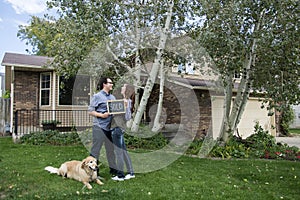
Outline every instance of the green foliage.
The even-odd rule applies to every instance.
[[[61,124],[62,123],[58,120],[43,120],[42,123],[42,125],[52,124],[57,125],[57,124]]]
[[[263,130],[263,129],[257,122],[255,126],[254,134],[250,136],[246,139],[246,145],[251,148],[259,150],[263,150],[271,147],[276,146],[276,141],[275,137],[269,134],[268,131]]]
[[[294,114],[293,110],[289,104],[287,107],[286,105],[286,108],[282,110],[281,117],[280,125],[281,129],[281,134],[285,135],[289,135],[289,126],[290,126],[294,119]]]
[[[6,99],[10,98],[10,91],[8,90],[7,89],[3,95],[3,98]]]
[[[243,73],[242,79],[245,75],[243,69],[245,63],[249,61],[249,55],[255,51],[255,65],[251,66],[249,81],[253,81],[251,88],[260,92],[264,91],[264,96],[269,108],[280,105],[284,102],[291,104],[299,102],[300,90],[299,86],[300,82],[299,75],[299,46],[300,44],[298,27],[299,15],[299,5],[294,0],[276,1],[250,1],[246,0],[232,1],[218,1],[202,0],[203,11],[206,15],[205,25],[196,32],[199,36],[199,41],[207,51],[214,61],[224,81],[225,86],[227,77],[237,72]],[[259,41],[252,50],[252,47],[255,39]]]
[[[53,145],[68,145],[81,144],[81,141],[76,132],[59,133],[61,132],[54,130],[45,130],[47,131],[37,132],[31,132],[33,133],[23,135],[20,139],[20,142],[25,144],[40,145],[44,145],[48,144]]]
[[[239,137],[233,136],[225,143],[218,142],[209,153],[210,157],[233,158],[254,158],[277,159],[292,160],[296,160],[300,161],[300,152],[299,148],[295,147],[291,147],[285,144],[277,143],[275,137],[266,132],[257,122],[255,126],[255,131],[252,135],[245,139]],[[186,153],[188,154],[197,155],[203,146],[203,140],[195,140],[190,146]]]
[[[214,157],[229,158],[248,158],[250,149],[248,148],[235,137],[230,137],[228,141],[225,144],[225,145],[219,143],[219,145],[216,145],[212,151],[211,150],[210,156]]]
[[[27,52],[31,54],[42,55],[50,55],[48,54],[52,46],[52,41],[56,38],[59,31],[55,28],[57,24],[50,22],[55,19],[53,18],[45,19],[37,17],[38,16],[31,16],[30,24],[28,25],[21,25],[19,26],[19,30],[17,34],[17,37],[23,41],[25,40],[26,41],[26,45],[31,46],[32,50],[27,49]]]
[[[204,141],[200,139],[196,139],[194,140],[193,140],[186,152],[186,154],[197,155],[202,147],[203,142]]]
[[[37,145],[43,145],[47,144],[54,145],[62,145],[77,144],[92,145],[92,129],[88,129],[77,134],[75,130],[71,132],[61,133],[56,130],[47,130],[39,132],[34,132],[25,135],[21,137],[20,141],[21,143]],[[153,150],[162,148],[168,144],[168,140],[160,133],[156,134],[151,137],[147,137],[146,129],[143,130],[140,135],[126,134],[124,135],[126,144],[127,144],[127,148],[134,149],[138,149]],[[142,138],[141,134],[145,135]],[[136,134],[138,133],[133,133]]]
[[[292,128],[290,130],[289,128],[289,133],[294,134],[300,134],[300,129]]]
[[[125,134],[125,141],[127,145],[128,148],[133,149],[138,149],[153,150],[160,149],[167,145],[168,144],[168,140],[160,133],[158,133],[151,137],[144,138],[136,136]]]

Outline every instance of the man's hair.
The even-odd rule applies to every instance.
[[[97,86],[97,90],[102,90],[103,88],[103,84],[107,84],[107,81],[108,77],[101,77],[98,82]]]

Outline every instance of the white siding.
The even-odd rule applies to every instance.
[[[256,122],[258,121],[261,126],[270,133],[275,136],[276,132],[272,127],[275,127],[275,116],[268,116],[268,111],[265,109],[261,109],[261,102],[254,98],[250,98],[245,108],[245,110],[238,126],[239,135],[243,137],[241,138],[246,138],[250,136],[250,135],[254,133],[254,127]],[[213,137],[216,138],[219,136],[222,121],[223,117],[223,98],[219,97],[212,97],[212,117]]]
[[[294,120],[290,127],[293,128],[300,128],[300,105],[296,105],[298,106],[293,106],[294,116]]]

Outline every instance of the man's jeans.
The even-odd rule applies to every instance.
[[[117,173],[118,177],[124,177],[124,160],[126,165],[127,169],[128,174],[129,173],[133,173],[133,170],[132,163],[127,151],[126,146],[124,139],[124,132],[121,128],[117,127],[112,129],[112,139],[115,146],[114,146],[117,162],[117,168],[118,172]]]

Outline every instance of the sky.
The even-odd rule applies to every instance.
[[[31,47],[26,45],[25,41],[21,41],[17,36],[17,33],[19,29],[19,25],[25,25],[29,24],[29,19],[30,21],[31,16],[42,16],[46,11],[47,13],[46,0],[0,0],[0,63],[2,62],[5,52],[27,54],[26,49],[31,49]],[[4,72],[4,68],[2,65],[0,68],[0,72]]]

